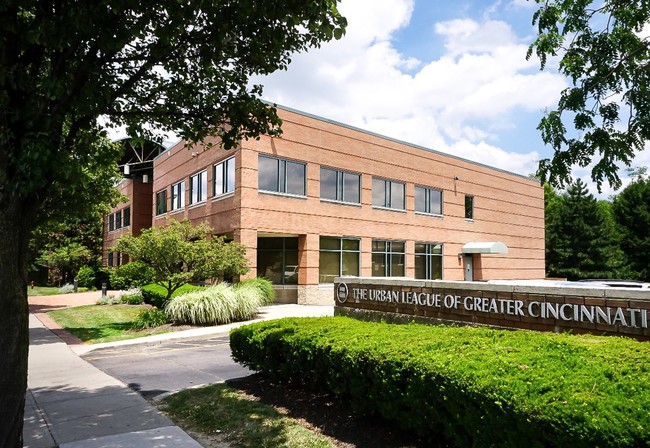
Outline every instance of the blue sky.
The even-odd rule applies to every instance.
[[[264,98],[270,101],[385,135],[525,175],[534,173],[539,159],[550,156],[550,151],[542,142],[536,127],[545,109],[554,107],[562,89],[568,86],[567,80],[554,70],[554,60],[542,73],[537,58],[526,61],[525,54],[536,33],[531,19],[537,5],[525,0],[488,1],[484,0],[450,1],[416,0],[342,0],[339,10],[348,18],[349,24],[345,38],[295,56],[289,70],[253,80],[265,86]],[[635,165],[650,165],[650,156],[646,150]],[[578,169],[574,174],[588,181],[588,170]],[[601,197],[606,197],[613,192],[605,188]]]

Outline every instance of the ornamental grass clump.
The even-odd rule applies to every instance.
[[[263,292],[253,284],[241,286],[236,288],[226,282],[218,284],[172,298],[165,307],[165,312],[169,320],[177,324],[206,325],[218,325],[238,321],[251,319],[256,315],[260,306],[264,303],[265,297]]]
[[[261,302],[260,305],[263,306],[270,305],[274,303],[276,295],[275,290],[271,281],[265,278],[249,278],[241,281],[235,285],[235,289],[238,290],[241,288],[246,288],[255,287],[258,291],[251,294],[259,294],[261,298]]]

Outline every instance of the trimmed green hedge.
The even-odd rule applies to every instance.
[[[337,396],[350,400],[359,411],[379,414],[432,441],[446,440],[459,447],[650,447],[650,344],[622,338],[566,335],[481,328],[370,323],[342,317],[277,320],[253,324],[232,330],[230,336],[233,358],[244,365],[279,379],[294,378],[330,391]]]

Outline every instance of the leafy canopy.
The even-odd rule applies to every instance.
[[[538,126],[544,141],[554,149],[554,157],[540,161],[538,174],[543,181],[562,187],[570,182],[571,168],[576,165],[584,168],[594,162],[590,175],[600,189],[604,181],[617,188],[621,185],[617,163],[630,165],[636,152],[643,150],[645,144],[650,138],[650,80],[649,71],[650,55],[649,40],[642,32],[650,20],[650,3],[646,0],[536,0],[542,7],[533,15],[533,24],[537,24],[538,36],[528,50],[527,59],[534,53],[540,58],[542,70],[550,57],[560,56],[559,71],[571,79],[572,86],[562,92],[556,109],[547,113]],[[567,128],[567,123],[571,119],[573,129]]]
[[[153,281],[167,289],[169,299],[174,291],[188,282],[220,277],[244,274],[248,271],[245,249],[241,244],[234,242],[225,242],[223,237],[212,236],[212,229],[204,224],[194,226],[188,221],[178,222],[172,220],[169,225],[162,227],[155,227],[144,230],[139,237],[128,235],[119,239],[113,250],[124,253],[134,260],[150,267],[153,273]]]

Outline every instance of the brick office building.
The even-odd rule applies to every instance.
[[[333,303],[333,278],[342,275],[403,277],[453,280],[544,279],[544,211],[543,190],[536,180],[433,151],[296,111],[279,107],[278,112],[284,123],[282,137],[264,136],[258,140],[243,141],[237,150],[206,149],[201,144],[187,149],[182,141],[153,158],[150,201],[131,196],[132,202],[121,207],[133,207],[140,200],[151,209],[151,226],[165,225],[170,219],[207,223],[220,235],[225,235],[246,246],[252,275],[266,276],[277,285],[279,301],[305,303]],[[106,224],[107,242],[116,231],[109,232]]]

